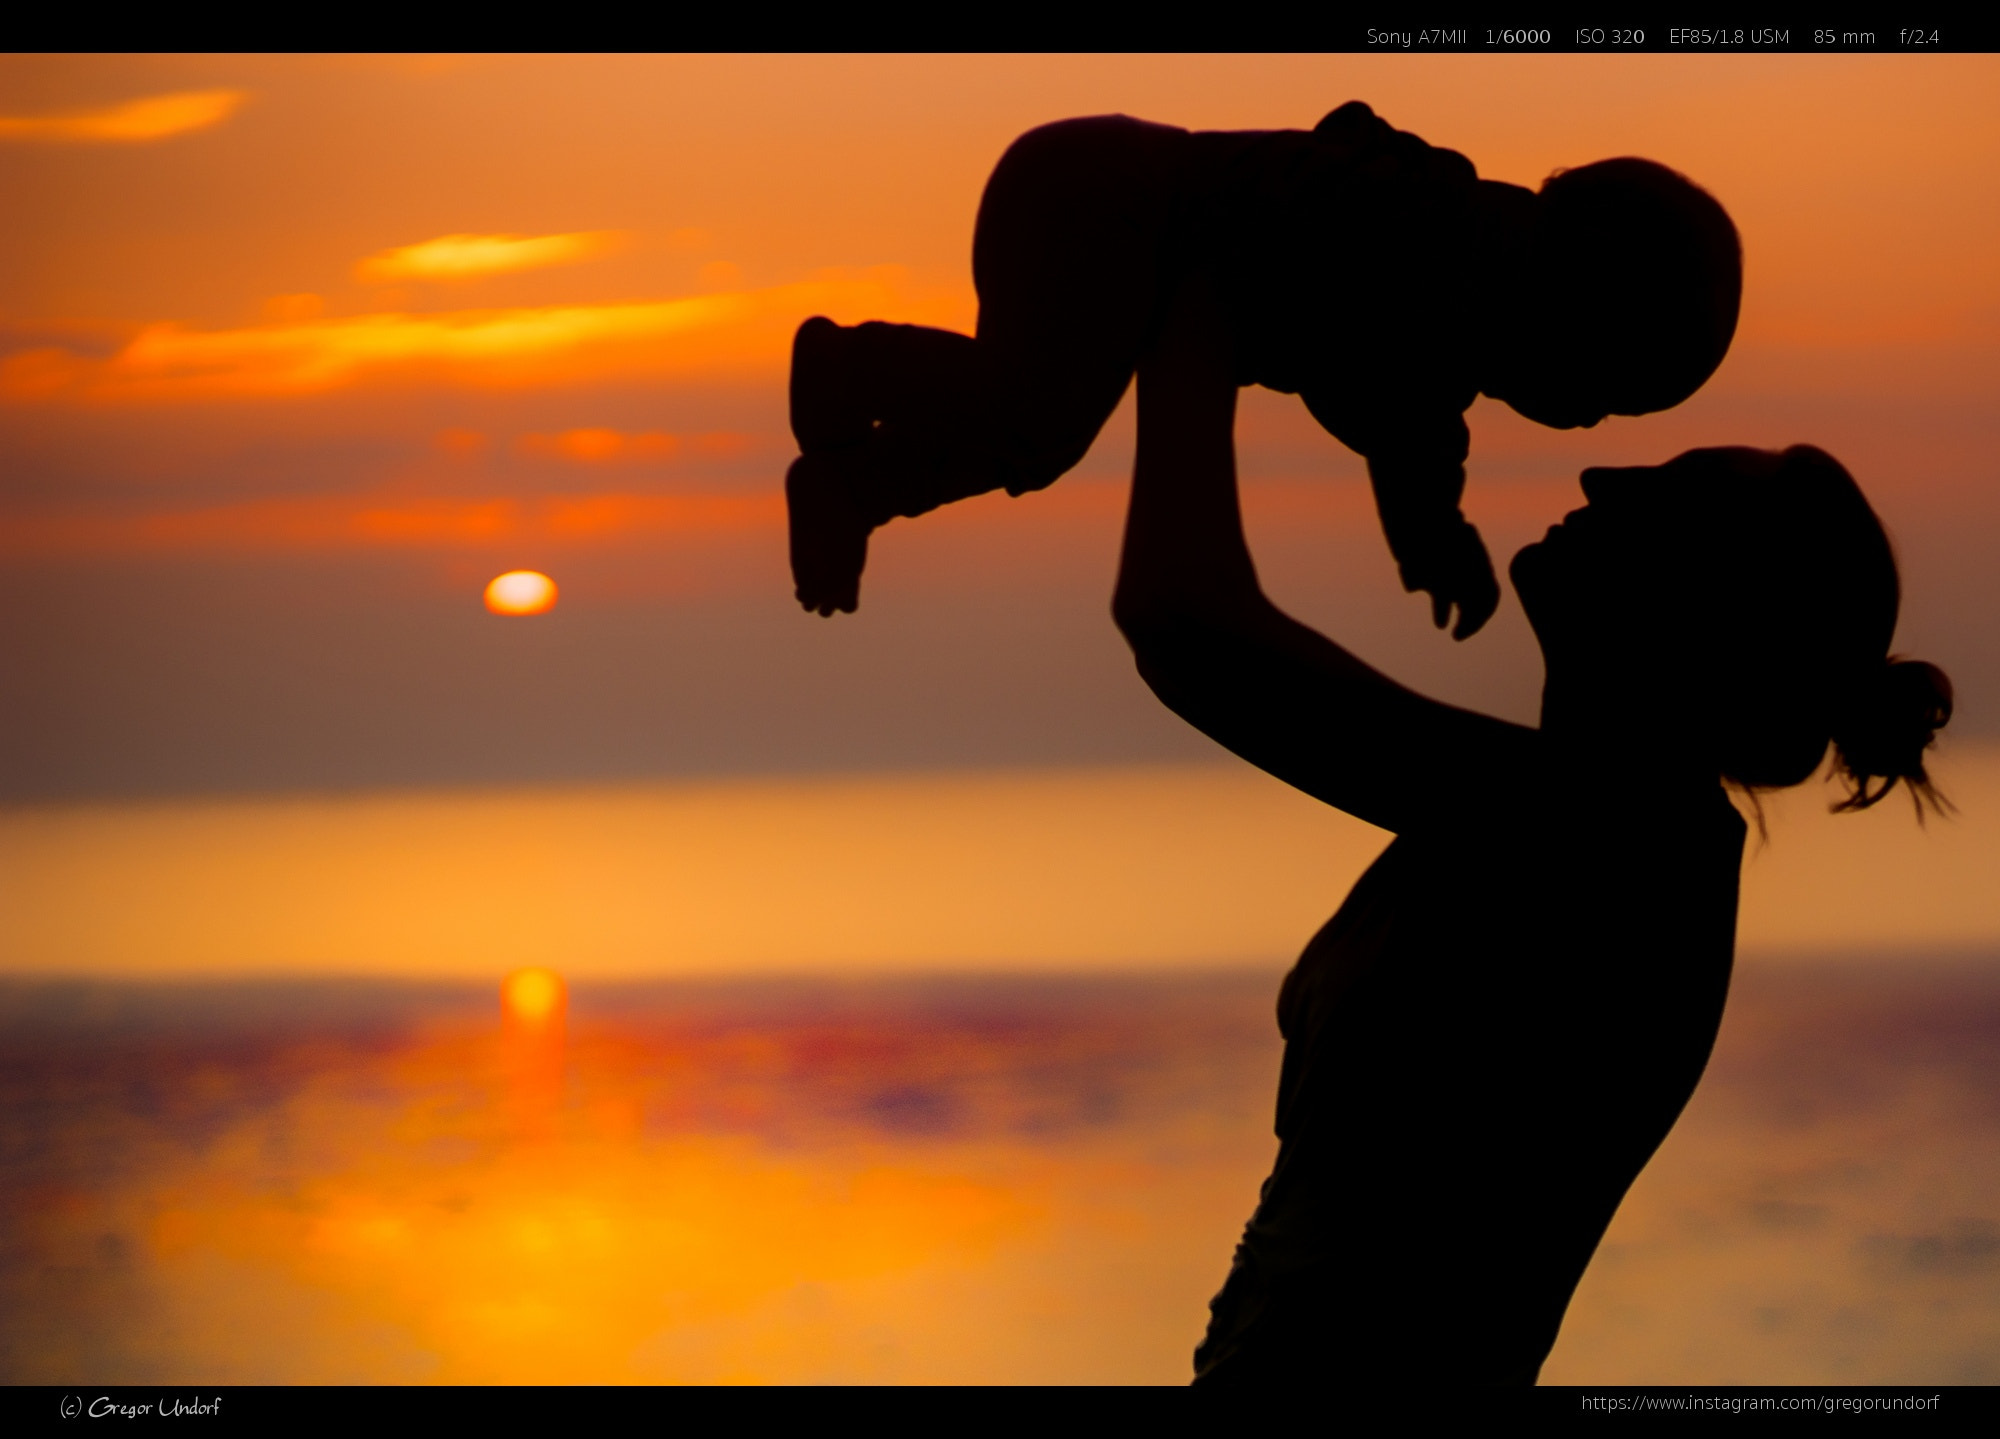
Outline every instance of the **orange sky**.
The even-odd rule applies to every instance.
[[[0,66],[0,376],[0,551],[36,607],[35,632],[2,640],[26,690],[49,698],[0,791],[58,793],[153,785],[102,767],[63,706],[62,662],[91,670],[97,712],[173,712],[203,730],[182,664],[121,687],[116,638],[200,656],[245,715],[277,693],[344,685],[388,746],[440,702],[398,691],[394,675],[511,640],[435,632],[499,570],[530,565],[556,573],[577,634],[618,608],[670,625],[692,605],[732,636],[728,675],[680,677],[720,694],[782,624],[783,363],[790,329],[809,312],[971,326],[968,244],[981,183],[1012,135],[1061,115],[1119,110],[1198,127],[1303,126],[1351,95],[1497,177],[1531,184],[1561,164],[1638,152],[1683,168],[1723,199],[1745,235],[1748,291],[1736,350],[1710,386],[1675,413],[1562,436],[1480,403],[1468,508],[1502,554],[1574,504],[1573,475],[1586,463],[1661,459],[1691,444],[1820,442],[1850,462],[1896,531],[1911,575],[1905,640],[1959,671],[1971,726],[2000,689],[2000,649],[1992,642],[1995,400],[2000,380],[2000,62],[1991,57],[502,57],[496,58],[12,57]],[[825,677],[865,732],[873,693],[921,690],[933,665],[892,632],[956,605],[977,608],[990,653],[1020,661],[1008,692],[1032,688],[1050,636],[1005,616],[1070,597],[1061,626],[1102,625],[1129,427],[1119,422],[1077,478],[1015,508],[992,501],[885,535],[853,633],[788,629],[769,686],[812,646],[862,646],[869,678]],[[1479,643],[1454,651],[1396,590],[1349,457],[1286,400],[1248,402],[1242,437],[1253,527],[1273,590],[1370,656],[1452,697],[1531,713],[1535,656],[1512,606]],[[634,738],[624,770],[873,763],[861,752],[762,750],[726,761],[644,754]],[[339,611],[353,624],[251,656],[229,625]],[[551,720],[543,773],[591,773],[590,719]],[[164,788],[283,786],[282,774],[176,779],[168,744],[156,764]],[[304,700],[256,721],[325,753]],[[333,650],[350,658],[344,680],[294,670]],[[571,674],[584,708],[633,702]],[[1079,639],[1097,663],[1117,663],[1115,642]],[[357,751],[348,780],[390,775]],[[1094,690],[1082,707],[1129,712]],[[1093,754],[1119,752],[1109,720]]]

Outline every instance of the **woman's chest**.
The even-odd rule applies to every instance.
[[[1357,884],[1344,905],[1307,945],[1281,993],[1280,1024],[1288,1040],[1338,1033],[1346,1045],[1392,1042],[1487,1046],[1495,1034],[1543,1035],[1579,1024],[1599,1024],[1638,1007],[1696,1014],[1719,1009],[1732,954],[1736,895],[1734,859],[1719,845],[1620,843],[1616,837],[1523,834],[1517,830],[1505,835],[1466,834],[1427,842],[1400,837]]]

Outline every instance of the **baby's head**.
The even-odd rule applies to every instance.
[[[1558,172],[1544,183],[1536,199],[1533,296],[1514,320],[1505,382],[1494,393],[1532,420],[1565,428],[1594,423],[1608,414],[1640,415],[1670,408],[1693,394],[1721,364],[1736,327],[1742,283],[1741,249],[1736,229],[1722,206],[1699,186],[1665,166],[1639,158],[1618,158]]]

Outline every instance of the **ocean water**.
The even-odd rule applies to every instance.
[[[7,1382],[491,1382],[802,1381],[1179,1382],[1275,1146],[1268,1128],[1279,1053],[1271,1012],[1277,973],[577,984],[561,1025],[509,1028],[490,986],[288,981],[187,984],[7,981],[0,996],[0,1376]],[[2000,1379],[2000,966],[1744,966],[1711,1074],[1681,1124],[1632,1194],[1583,1285],[1544,1377],[1551,1382],[1993,1382]]]

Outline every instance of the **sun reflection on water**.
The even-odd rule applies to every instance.
[[[1215,993],[1077,990],[1069,1015],[1010,992],[777,995],[629,994],[595,1000],[565,1028],[562,981],[543,970],[509,977],[499,1027],[462,1003],[405,1026],[323,1026],[283,1040],[211,1032],[195,1053],[153,1053],[89,1119],[70,1108],[70,1128],[111,1128],[139,1080],[171,1111],[138,1126],[162,1137],[200,1134],[137,1172],[89,1176],[32,1206],[38,1245],[89,1267],[69,1325],[10,1337],[14,1372],[72,1373],[88,1354],[136,1377],[556,1382],[979,1379],[1009,1366],[1059,1378],[1177,1379],[1268,1152],[1255,1112],[1274,1065],[1264,983],[1227,982]],[[1122,1330],[1096,1333],[1105,1301],[1126,1315]],[[1156,1052],[1163,1034],[1179,1034],[1194,1060]],[[1097,1296],[1078,1293],[1076,1275],[1095,1271]]]
[[[567,989],[561,977],[547,968],[531,967],[512,972],[501,985],[503,1066],[507,1076],[507,1102],[515,1131],[520,1137],[546,1140],[554,1137],[563,1093],[565,1032],[568,1002]]]
[[[486,991],[379,985],[0,986],[0,1378],[12,1382],[1184,1381],[1205,1308],[1271,1156],[1272,977],[582,987],[573,997],[546,971]],[[1545,1374],[1553,1382],[1992,1382],[2000,1338],[2000,1109],[1994,1108],[2000,981],[1977,972],[1935,982],[1801,973],[1740,984],[1708,1082],[1607,1235]]]

